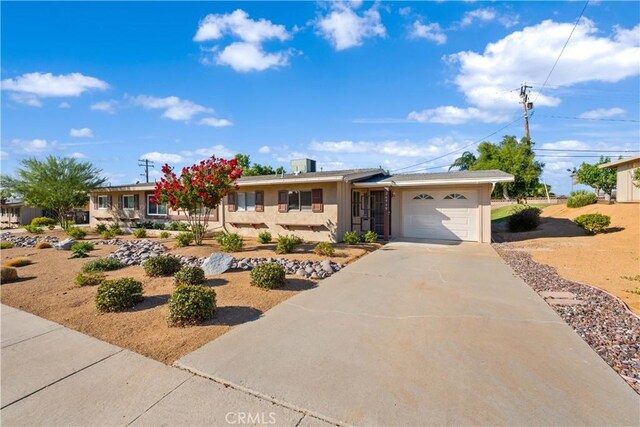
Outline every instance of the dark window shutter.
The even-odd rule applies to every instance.
[[[258,212],[264,212],[264,191],[256,191],[255,194],[255,211]]]
[[[124,199],[124,195],[120,195],[119,198],[118,202],[119,206],[117,206],[121,209],[125,208],[124,207],[124,203],[123,201]]]
[[[234,212],[237,210],[236,199],[236,194],[237,193],[233,192],[227,195],[228,210],[230,212]]]
[[[107,197],[107,205],[108,209],[111,209],[112,207],[112,197],[113,196],[109,195]]]
[[[323,190],[321,189],[313,189],[312,192],[312,212],[317,213],[322,213],[323,211]]]
[[[288,191],[279,191],[278,194],[278,211],[284,213],[288,212]]]
[[[136,210],[138,210],[140,209],[139,196],[140,195],[136,195],[138,194],[134,195],[134,205]]]
[[[94,209],[97,209],[98,207],[98,196],[96,195],[93,196],[93,201]]]
[[[218,208],[216,205],[216,208],[212,209],[210,213],[210,220],[216,222],[217,222],[219,217],[218,214]]]

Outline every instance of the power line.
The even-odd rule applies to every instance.
[[[415,169],[403,172],[401,173],[404,174],[408,174],[431,170],[439,169],[447,167],[451,167],[450,166],[449,164],[445,165],[444,165],[429,167]]]
[[[633,153],[640,152],[640,150],[625,150],[627,149],[619,150],[608,150],[592,149],[594,150],[586,149],[551,149],[537,148],[533,148],[534,151],[542,151],[565,152],[591,152],[614,153]]]
[[[538,117],[548,118],[561,119],[569,119],[582,120],[597,121],[620,122],[625,122],[640,123],[640,120],[626,119],[619,119],[599,118],[595,118],[577,117],[567,116],[545,115],[538,115]]]
[[[599,158],[604,156],[598,155],[565,155],[561,154],[557,155],[547,154],[543,154],[541,155],[537,155],[536,158],[540,157],[549,158],[565,158],[569,159],[572,158]],[[619,157],[626,158],[631,157],[629,156],[621,156]]]

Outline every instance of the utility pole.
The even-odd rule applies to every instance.
[[[529,125],[529,121],[528,110],[533,108],[533,103],[529,102],[528,91],[531,87],[525,83],[521,85],[520,97],[522,101],[524,118],[525,130],[525,136],[529,145],[531,144]]]
[[[154,168],[154,162],[147,159],[139,159],[138,162],[139,160],[138,166],[140,167],[144,167],[145,172],[139,175],[146,177],[145,178],[147,183],[149,183],[149,167]]]

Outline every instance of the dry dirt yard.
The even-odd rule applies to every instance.
[[[21,281],[1,285],[0,302],[59,323],[68,327],[168,364],[227,332],[235,326],[256,319],[268,310],[299,292],[318,286],[323,286],[321,282],[288,275],[285,287],[270,291],[251,286],[249,272],[241,270],[230,270],[220,275],[207,277],[205,284],[216,291],[217,307],[214,319],[204,324],[182,328],[168,326],[166,320],[168,312],[167,301],[174,288],[173,278],[146,278],[142,266],[132,266],[106,273],[108,278],[132,277],[144,284],[144,301],[127,311],[118,313],[98,314],[94,302],[96,287],[75,287],[74,280],[84,263],[113,252],[117,246],[96,245],[89,258],[69,260],[70,252],[52,249],[14,248],[1,250],[2,263],[16,257],[28,257],[34,263],[17,269]],[[293,254],[275,255],[273,244],[261,245],[247,238],[243,252],[231,254],[237,258],[263,256],[318,260],[328,259],[313,254],[313,244],[300,245]],[[378,248],[377,244],[356,246],[335,245],[336,255],[331,261],[346,264]],[[170,253],[206,256],[219,249],[209,238],[201,248],[193,246],[171,250],[174,244],[171,240],[165,244]],[[59,238],[66,238],[61,232],[48,232]],[[96,241],[97,235],[89,235],[85,240]],[[127,240],[131,236],[121,236]]]
[[[567,208],[564,204],[546,207],[542,212],[542,223],[537,230],[523,233],[509,233],[504,231],[505,222],[494,225],[494,234],[497,240],[509,242],[512,249],[522,250],[530,253],[534,261],[555,267],[560,275],[567,279],[595,286],[607,291],[623,300],[636,314],[640,314],[640,295],[628,291],[640,288],[640,204],[616,204],[610,205],[598,204],[577,208]],[[610,232],[596,235],[588,235],[570,220],[585,213],[602,213],[611,217]]]

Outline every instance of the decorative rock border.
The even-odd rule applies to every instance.
[[[553,309],[636,391],[640,394],[640,318],[629,311],[623,303],[615,297],[599,289],[562,278],[553,267],[535,262],[528,253],[511,249],[508,243],[492,245],[520,278],[538,293],[545,295],[544,292],[569,292],[575,295],[581,304],[549,304]]]
[[[6,232],[1,234],[0,235],[0,240],[5,241],[13,243],[15,247],[26,248],[33,248],[41,241],[45,241],[52,244],[58,243],[57,237],[44,235],[45,236],[35,235],[36,236],[28,235],[17,235],[10,233]]]

